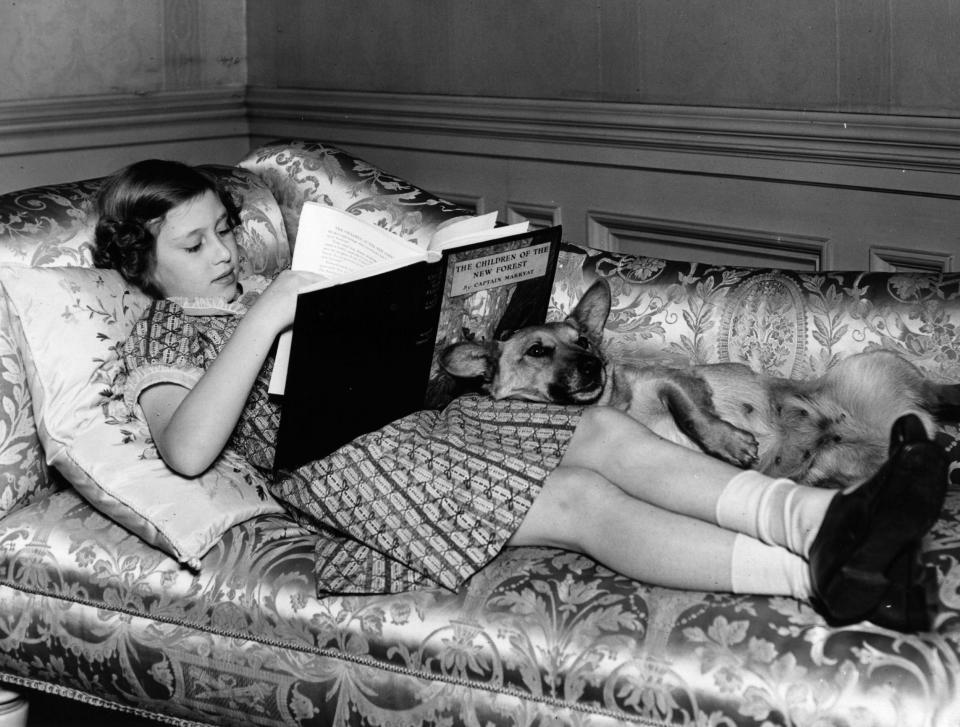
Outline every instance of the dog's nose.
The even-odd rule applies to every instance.
[[[597,358],[590,356],[584,356],[579,359],[578,364],[578,371],[582,376],[594,378],[598,375],[600,368],[600,363]]]

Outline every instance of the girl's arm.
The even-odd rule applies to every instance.
[[[320,278],[308,273],[285,271],[278,276],[264,292],[241,321],[219,355],[191,390],[176,384],[159,384],[144,390],[139,398],[152,437],[161,456],[169,467],[186,476],[198,476],[211,465],[224,448],[239,419],[254,382],[278,333],[292,324],[298,289]]]

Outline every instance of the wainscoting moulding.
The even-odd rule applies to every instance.
[[[0,102],[0,193],[34,185],[86,178],[109,172],[123,164],[154,154],[186,161],[232,163],[249,149],[249,137],[243,88],[232,88],[148,93],[140,95],[109,95],[81,96],[47,101],[27,100]]]
[[[680,224],[669,220],[591,210],[588,212],[587,235],[592,247],[607,250],[630,249],[632,240],[645,246],[645,254],[655,257],[676,257],[708,263],[752,265],[759,259],[767,266],[814,271],[823,269],[828,243],[826,239],[797,235],[785,235],[759,230],[699,224],[688,222]]]
[[[246,95],[251,138],[254,143],[282,136],[324,139],[454,199],[477,198],[486,211],[498,209],[510,220],[529,210],[536,225],[562,218],[567,239],[592,246],[655,256],[813,270],[862,269],[952,271],[960,250],[960,119],[639,105],[634,104],[253,88]]]
[[[47,101],[0,101],[0,160],[6,156],[165,142],[209,140],[242,137],[253,143],[277,136],[301,136],[345,144],[522,159],[533,159],[774,180],[960,199],[960,119],[640,105],[631,104],[279,89],[251,87],[124,95],[84,96]]]
[[[244,90],[238,89],[207,89],[196,91],[159,92],[140,95],[111,95],[83,96],[47,101],[14,101],[0,102],[0,156],[37,152],[84,149],[159,141],[214,139],[229,136],[247,136],[248,132],[245,116]]]
[[[259,140],[274,135],[311,135],[336,143],[519,159],[524,158],[736,177],[960,199],[960,119],[933,117],[644,105],[612,103],[285,89],[250,87],[246,96],[251,135]]]

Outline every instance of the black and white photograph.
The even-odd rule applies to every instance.
[[[960,0],[0,0],[0,727],[960,727]]]

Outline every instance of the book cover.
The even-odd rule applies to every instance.
[[[555,227],[442,248],[438,253],[389,269],[374,265],[374,274],[300,292],[290,343],[275,467],[287,470],[326,455],[356,437],[422,408],[440,408],[458,393],[458,383],[439,368],[438,357],[446,346],[466,338],[485,339],[499,335],[501,327],[511,329],[545,321],[557,260],[561,230]]]
[[[434,294],[439,296],[437,321],[431,349],[430,370],[424,394],[424,407],[438,409],[459,393],[463,382],[456,381],[440,369],[438,359],[446,347],[466,339],[491,340],[524,326],[544,323],[547,312],[556,269],[561,233],[561,227],[551,227],[516,236],[500,241],[478,243],[467,247],[449,250],[435,269],[435,282],[430,286]]]

